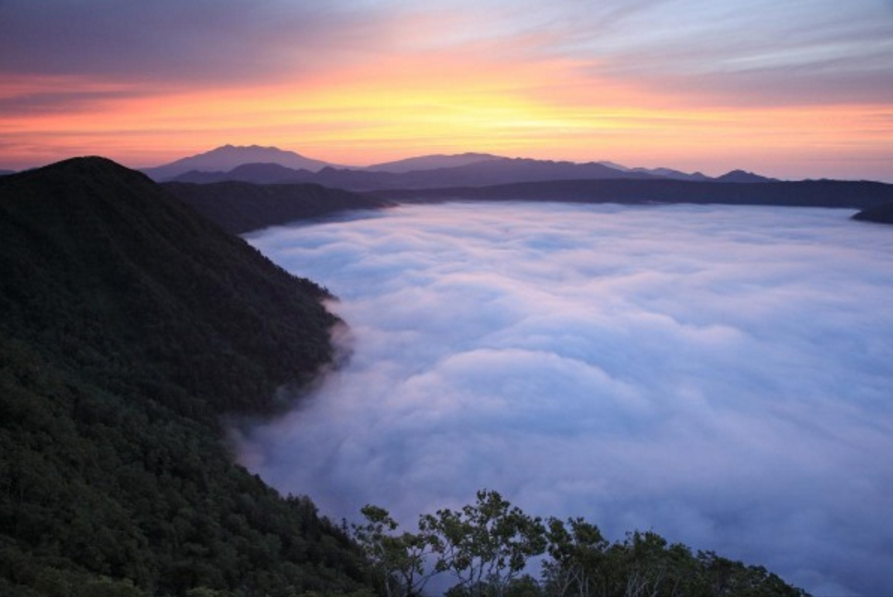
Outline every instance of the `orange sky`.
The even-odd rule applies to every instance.
[[[184,9],[167,0],[153,8],[122,8],[109,0],[86,0],[106,17],[98,21],[69,3],[58,2],[59,29],[41,21],[32,4],[16,0],[0,5],[0,168],[24,168],[76,155],[101,154],[133,167],[157,165],[228,143],[271,145],[338,164],[362,165],[430,153],[489,152],[503,155],[580,161],[610,160],[631,166],[668,167],[711,174],[742,168],[781,178],[830,177],[893,180],[893,13],[888,2],[866,0],[854,8],[816,0],[791,7],[764,6],[777,20],[759,18],[699,1],[622,3],[604,2],[601,10],[581,11],[582,3],[568,0],[545,7],[526,2],[430,4],[421,9],[408,2],[335,2],[332,9],[314,11],[273,0],[256,14],[238,13],[239,1],[216,4],[219,19],[210,25],[202,17],[205,1]],[[44,47],[33,40],[59,40]]]

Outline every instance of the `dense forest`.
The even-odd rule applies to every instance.
[[[146,177],[102,159],[77,159],[0,180],[0,499],[0,595],[95,595],[182,594],[197,587],[236,591],[243,595],[289,595],[309,591],[350,593],[364,587],[363,565],[345,532],[321,518],[306,497],[284,498],[236,465],[221,439],[221,414],[270,413],[289,387],[298,389],[333,358],[327,333],[336,320],[319,304],[326,291],[279,269],[241,240],[223,232],[168,195]]]
[[[589,522],[533,518],[512,507],[495,492],[479,492],[478,502],[458,511],[445,510],[421,516],[418,533],[400,532],[386,510],[371,505],[363,510],[364,522],[335,524],[319,514],[310,497],[281,495],[235,463],[223,437],[226,417],[271,415],[294,398],[334,358],[328,332],[339,322],[320,305],[328,291],[279,269],[241,239],[226,233],[144,176],[101,158],[81,158],[0,179],[0,595],[22,597],[190,597],[407,596],[418,593],[435,572],[454,579],[453,595],[577,596],[801,595],[772,573],[668,543],[654,533],[634,533],[622,542],[608,543]],[[523,574],[529,558],[547,557],[539,580]]]

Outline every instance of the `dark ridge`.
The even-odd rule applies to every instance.
[[[853,216],[853,219],[861,221],[888,224],[893,224],[893,202],[891,202],[864,209]]]
[[[372,191],[382,189],[429,189],[450,186],[480,186],[537,181],[592,179],[652,179],[657,178],[645,172],[623,171],[597,163],[581,164],[540,160],[496,158],[469,163],[459,166],[445,167],[399,172],[361,170],[326,167],[316,172],[305,170],[292,170],[286,177],[284,170],[277,173],[277,183],[317,183],[328,187],[359,191]],[[175,178],[172,182],[186,182],[205,183],[238,180],[249,182],[266,182],[251,170],[239,172],[235,169],[225,172],[188,172]]]
[[[221,182],[244,182],[256,184],[273,184],[313,178],[315,173],[305,169],[293,169],[274,163],[251,163],[244,164],[227,171],[202,171],[192,170],[166,181],[170,183],[184,183],[211,184]]]
[[[402,202],[442,201],[450,199],[473,200],[516,200],[597,203],[671,203],[765,205],[809,207],[827,207],[861,209],[893,201],[893,185],[875,182],[817,181],[747,183],[712,183],[674,180],[577,180],[522,183],[484,187],[471,187],[411,190],[398,189],[376,192],[379,196]]]
[[[311,282],[290,276],[246,244],[195,213],[145,176],[101,158],[79,158],[0,179],[0,594],[27,597],[50,595],[184,595],[193,588],[220,595],[290,595],[294,592],[347,593],[362,589],[365,573],[350,541],[341,529],[319,516],[309,498],[284,498],[233,462],[220,434],[222,413],[269,413],[276,410],[276,388],[303,386],[333,357],[328,332],[336,320],[319,304],[326,292]]]
[[[467,152],[460,154],[436,154],[419,156],[393,161],[371,165],[362,169],[368,171],[380,171],[396,173],[404,173],[419,170],[426,170],[462,166],[478,162],[502,159],[507,159],[502,156],[484,153]]]
[[[211,184],[171,183],[162,184],[165,188],[182,201],[229,232],[239,234],[300,219],[318,218],[345,211],[383,208],[394,204],[371,195],[363,195],[343,190],[327,188],[316,184],[292,184],[260,185],[241,182],[223,182]]]
[[[291,151],[282,150],[275,147],[225,145],[203,153],[183,158],[170,163],[155,167],[141,169],[155,181],[167,181],[190,171],[197,171],[201,173],[227,171],[244,164],[273,163],[297,170],[303,169],[315,171],[331,164],[304,156]]]

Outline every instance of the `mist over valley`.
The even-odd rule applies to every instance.
[[[572,205],[507,202],[405,206],[336,222],[274,227],[246,237],[275,263],[327,286],[339,299],[329,307],[347,323],[335,338],[352,356],[341,368],[328,374],[310,397],[282,419],[256,427],[240,438],[240,460],[282,492],[310,491],[325,512],[350,519],[366,502],[382,505],[411,528],[418,513],[465,504],[479,487],[494,488],[532,514],[587,517],[615,539],[630,529],[652,529],[675,541],[765,565],[817,595],[875,595],[893,592],[886,570],[893,531],[889,496],[893,477],[885,457],[893,448],[893,406],[890,402],[893,317],[887,305],[893,286],[889,228],[850,221],[851,210],[777,207]]]

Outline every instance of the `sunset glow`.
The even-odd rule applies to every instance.
[[[227,143],[273,145],[338,164],[361,165],[429,153],[489,152],[501,155],[582,161],[611,160],[632,166],[667,167],[716,175],[736,167],[784,178],[830,177],[893,180],[893,9],[885,1],[770,3],[715,3],[696,1],[601,2],[596,6],[568,0],[546,6],[530,2],[430,3],[340,1],[325,9],[288,2],[155,3],[139,9],[104,0],[73,3],[13,1],[0,5],[0,168],[25,168],[79,154],[102,154],[134,167],[152,166]]]

